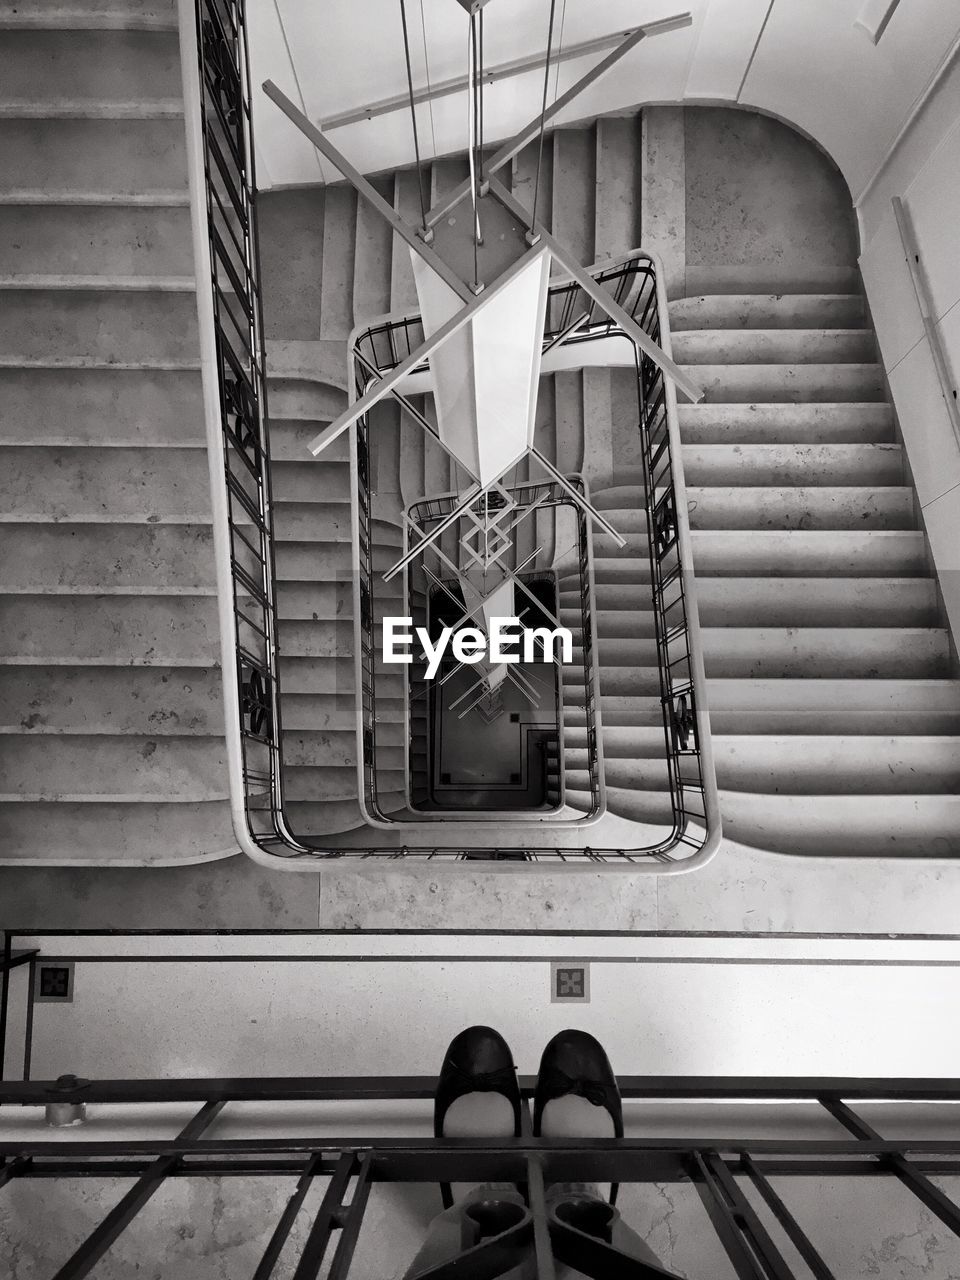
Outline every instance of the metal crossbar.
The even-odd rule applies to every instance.
[[[812,1102],[837,1123],[837,1138],[757,1138],[744,1135],[603,1139],[545,1139],[531,1136],[529,1122],[515,1139],[340,1136],[216,1137],[216,1123],[232,1103],[257,1101],[260,1133],[265,1106],[275,1103],[281,1131],[283,1102],[346,1101],[360,1105],[433,1097],[433,1077],[384,1077],[18,1081],[0,1082],[0,1104],[40,1107],[52,1102],[137,1107],[193,1102],[202,1105],[174,1139],[88,1140],[76,1131],[66,1142],[49,1129],[19,1127],[0,1142],[0,1187],[59,1178],[133,1178],[133,1185],[60,1268],[53,1280],[77,1280],[88,1275],[166,1181],[186,1177],[294,1177],[298,1181],[266,1244],[253,1280],[269,1280],[292,1237],[310,1188],[323,1179],[327,1184],[296,1258],[288,1260],[296,1280],[311,1280],[321,1273],[347,1280],[375,1182],[507,1182],[526,1187],[498,1228],[465,1240],[461,1254],[419,1275],[418,1280],[500,1276],[533,1252],[538,1280],[553,1280],[555,1259],[594,1277],[670,1277],[670,1270],[622,1254],[605,1231],[589,1227],[582,1200],[547,1201],[546,1184],[571,1181],[693,1184],[702,1201],[708,1224],[740,1280],[795,1280],[788,1243],[817,1280],[836,1280],[818,1244],[816,1222],[801,1227],[769,1179],[858,1178],[874,1185],[879,1177],[894,1177],[959,1238],[960,1209],[929,1177],[960,1174],[960,1138],[883,1137],[854,1108],[853,1101],[960,1103],[960,1083],[952,1079],[720,1078],[623,1076],[618,1083],[624,1099]],[[527,1111],[537,1082],[522,1076],[519,1082]],[[242,1134],[242,1114],[231,1118],[231,1132]]]

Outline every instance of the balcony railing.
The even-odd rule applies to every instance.
[[[960,1139],[949,1136],[960,1087],[954,1080],[719,1077],[620,1077],[623,1098],[702,1104],[696,1112],[722,1101],[817,1103],[837,1136],[761,1137],[742,1131],[744,1108],[729,1109],[729,1122],[712,1113],[700,1136],[689,1119],[680,1134],[616,1139],[555,1139],[530,1137],[530,1106],[536,1080],[521,1076],[525,1135],[514,1139],[369,1136],[370,1118],[358,1134],[299,1133],[289,1127],[290,1104],[348,1102],[354,1121],[367,1108],[382,1117],[384,1102],[431,1100],[437,1082],[428,1077],[81,1080],[71,1076],[54,1081],[0,1081],[0,1103],[16,1109],[16,1130],[0,1138],[0,1185],[17,1184],[24,1205],[30,1188],[39,1198],[50,1179],[120,1180],[126,1189],[56,1274],[82,1280],[135,1221],[146,1204],[171,1178],[220,1178],[224,1203],[231,1204],[232,1179],[285,1179],[293,1192],[269,1235],[254,1277],[270,1280],[281,1258],[298,1280],[349,1280],[371,1190],[376,1183],[504,1183],[525,1185],[524,1204],[478,1242],[465,1240],[462,1253],[417,1280],[501,1276],[533,1254],[537,1280],[552,1280],[556,1259],[597,1280],[648,1280],[675,1274],[620,1252],[604,1231],[544,1198],[545,1183],[593,1181],[695,1189],[705,1211],[698,1219],[702,1254],[714,1252],[740,1280],[846,1280],[829,1265],[825,1226],[809,1208],[799,1221],[783,1192],[828,1180],[834,1200],[851,1184],[858,1188],[850,1212],[860,1218],[872,1192],[878,1223],[890,1206],[883,1184],[893,1178],[915,1200],[921,1225],[929,1216],[960,1237],[960,1208],[936,1181],[960,1175]],[[103,1105],[122,1138],[85,1137],[82,1126],[66,1138],[43,1126],[43,1113],[95,1113]],[[898,1137],[882,1137],[852,1104],[868,1101],[927,1103],[906,1127],[899,1107]],[[160,1234],[151,1223],[149,1268],[162,1253],[164,1232],[202,1236],[203,1224],[185,1220],[169,1205],[191,1201],[168,1199]],[[199,1108],[177,1135],[163,1138],[163,1111],[176,1104]],[[396,1242],[380,1211],[376,1247],[396,1264]],[[941,1136],[929,1139],[929,1107],[940,1104]],[[306,1199],[326,1182],[318,1208],[304,1209]],[[31,1127],[21,1108],[32,1108],[37,1124]],[[136,1257],[128,1236],[124,1256]]]

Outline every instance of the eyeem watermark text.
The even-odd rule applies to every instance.
[[[568,628],[526,627],[515,617],[491,618],[488,634],[476,627],[443,627],[435,642],[431,639],[428,629],[420,626],[413,628],[411,617],[385,617],[382,622],[383,656],[385,662],[408,664],[414,661],[413,644],[417,642],[426,666],[425,679],[433,679],[438,671],[448,648],[458,662],[470,665],[486,662],[492,665],[556,660],[559,641],[559,662],[572,663],[573,640]],[[539,645],[541,657],[536,656]]]

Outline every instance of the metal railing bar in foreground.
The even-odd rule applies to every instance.
[[[662,1268],[622,1257],[610,1244],[561,1219],[542,1194],[545,1181],[692,1182],[703,1200],[709,1222],[740,1280],[793,1280],[796,1274],[773,1233],[778,1227],[817,1280],[835,1280],[815,1241],[810,1221],[804,1230],[768,1181],[770,1177],[897,1178],[959,1238],[960,1210],[923,1176],[927,1170],[955,1174],[960,1170],[960,1139],[882,1138],[852,1107],[849,1101],[960,1103],[960,1081],[940,1079],[621,1077],[619,1081],[623,1097],[718,1101],[801,1100],[816,1103],[848,1133],[840,1139],[756,1138],[744,1134],[620,1139],[547,1139],[530,1137],[528,1123],[516,1139],[461,1139],[310,1136],[211,1138],[205,1136],[229,1101],[339,1099],[357,1102],[433,1097],[434,1077],[374,1077],[2,1082],[0,1103],[38,1105],[53,1100],[113,1104],[204,1100],[198,1112],[173,1140],[88,1141],[76,1130],[68,1141],[23,1131],[0,1143],[0,1185],[61,1177],[135,1177],[137,1181],[58,1271],[55,1280],[76,1280],[87,1275],[166,1180],[184,1177],[294,1177],[299,1180],[269,1239],[253,1280],[269,1280],[316,1178],[330,1178],[296,1263],[295,1280],[312,1280],[330,1260],[329,1276],[347,1280],[374,1182],[506,1181],[526,1184],[529,1194],[516,1231],[484,1256],[511,1261],[510,1249],[536,1248],[539,1278],[550,1280],[554,1257],[578,1266],[586,1275],[669,1276]],[[474,1270],[466,1251],[449,1276],[499,1275],[497,1269]],[[747,1191],[751,1185],[778,1225],[764,1223]],[[520,1081],[528,1101],[536,1082],[528,1075]],[[448,1271],[424,1273],[436,1280]]]

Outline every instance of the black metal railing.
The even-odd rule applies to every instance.
[[[221,412],[222,452],[229,522],[233,620],[236,637],[236,674],[240,715],[239,732],[245,813],[250,834],[256,842],[276,851],[299,847],[286,830],[283,813],[280,703],[277,664],[275,583],[266,386],[256,209],[256,193],[244,0],[197,0],[196,14],[200,88],[200,114],[218,383]]]
[[[545,1193],[546,1183],[606,1182],[695,1191],[705,1211],[697,1217],[698,1253],[717,1258],[701,1280],[723,1268],[742,1280],[847,1280],[828,1259],[836,1241],[836,1206],[862,1221],[871,1192],[878,1197],[873,1221],[881,1222],[890,1204],[883,1185],[894,1179],[913,1200],[920,1225],[933,1219],[960,1238],[960,1208],[941,1182],[960,1176],[960,1142],[950,1117],[960,1097],[955,1079],[752,1077],[619,1077],[622,1098],[655,1103],[681,1099],[692,1116],[677,1135],[633,1136],[605,1139],[531,1138],[530,1111],[536,1079],[519,1078],[526,1121],[521,1138],[448,1139],[422,1136],[369,1137],[370,1120],[357,1135],[290,1132],[289,1105],[349,1103],[352,1122],[368,1107],[382,1116],[384,1102],[430,1102],[437,1084],[433,1077],[388,1077],[84,1080],[71,1076],[57,1080],[0,1082],[0,1104],[16,1107],[17,1127],[0,1140],[0,1188],[23,1187],[58,1179],[118,1180],[118,1200],[56,1273],[77,1280],[87,1275],[170,1178],[221,1178],[223,1202],[230,1204],[232,1179],[294,1179],[291,1197],[274,1223],[257,1223],[267,1240],[254,1276],[270,1280],[283,1253],[284,1272],[303,1280],[348,1280],[372,1187],[377,1183],[519,1183],[524,1195],[497,1229],[417,1280],[455,1275],[470,1280],[505,1274],[527,1258],[539,1280],[551,1279],[557,1259],[598,1280],[649,1280],[675,1273],[620,1251],[608,1231],[593,1228],[577,1210],[596,1202],[570,1192],[569,1213]],[[790,1123],[790,1136],[757,1136],[756,1121],[744,1132],[745,1107],[711,1109],[714,1103],[748,1101],[817,1104],[818,1110]],[[93,1120],[102,1105],[121,1137],[84,1136],[82,1125],[65,1140],[43,1124],[44,1113],[86,1110]],[[164,1249],[163,1233],[195,1236],[203,1245],[205,1224],[182,1219],[190,1198],[167,1200],[162,1229],[149,1225],[150,1266]],[[199,1108],[174,1137],[132,1136],[147,1118],[184,1104]],[[927,1103],[922,1108],[895,1107],[892,1138],[883,1136],[852,1103]],[[800,1220],[789,1207],[785,1184],[801,1188],[830,1180],[830,1213],[817,1209],[823,1199],[811,1197]],[[395,1237],[381,1210],[377,1217],[378,1249],[394,1265],[410,1226],[397,1220]],[[32,1217],[22,1212],[8,1223],[8,1248],[29,1247]],[[319,1206],[304,1209],[308,1192],[322,1190]],[[122,1115],[128,1107],[137,1123],[128,1129]],[[125,1256],[134,1256],[138,1243],[127,1238]],[[689,1132],[707,1115],[703,1134]],[[857,1192],[845,1202],[846,1186]]]
[[[579,623],[573,637],[574,646],[583,646],[579,681],[564,683],[564,697],[576,694],[581,697],[585,718],[589,802],[575,821],[591,820],[603,810],[604,799],[596,668],[595,664],[591,532],[589,520],[555,481],[512,483],[505,481],[501,485],[519,514],[526,508],[552,512],[554,520],[562,507],[572,514],[577,530],[576,551],[579,590],[578,605]],[[448,517],[458,504],[458,494],[445,494],[422,499],[410,507],[408,515],[419,536],[429,535],[432,526]],[[406,569],[405,594],[408,615],[412,613],[414,596],[419,591],[424,594],[429,586],[415,566],[410,564]],[[418,667],[412,663],[408,669],[407,708],[425,693]],[[371,733],[376,731],[376,690],[373,686],[371,700],[364,702],[365,730],[370,716]],[[361,582],[361,600],[375,599],[376,582],[372,575],[367,583]],[[365,614],[371,633],[363,648],[364,653],[373,649],[373,611],[368,609]],[[582,477],[569,477],[572,487],[582,494],[586,491]],[[534,563],[524,580],[542,576],[543,566]],[[447,815],[436,813],[435,818],[449,820]],[[372,767],[371,774],[375,781],[376,770]],[[409,539],[403,545],[406,553]],[[359,495],[362,510],[363,494]]]
[[[530,859],[577,859],[679,862],[715,848],[720,835],[715,782],[706,754],[702,655],[697,648],[699,633],[689,595],[692,573],[686,512],[678,502],[678,439],[672,393],[657,363],[633,347],[637,379],[638,423],[650,570],[652,607],[671,821],[654,843],[637,849],[527,850]],[[662,345],[669,332],[660,315],[666,301],[653,259],[641,250],[591,273],[657,345]],[[619,326],[574,280],[553,284],[549,292],[550,327],[544,336],[544,348],[609,339],[630,342]],[[357,335],[354,346],[357,395],[361,395],[377,378],[406,359],[424,340],[419,316],[385,319]],[[596,775],[601,755],[594,731],[590,788],[601,785]],[[597,643],[590,618],[585,618],[585,645]],[[375,720],[375,705],[365,711]]]
[[[269,854],[294,857],[398,855],[393,844],[347,849],[329,846],[321,836],[295,837],[285,813],[269,440],[257,229],[250,86],[244,0],[196,0],[196,19],[202,144],[221,437],[229,541],[232,600],[228,625],[234,635],[237,724],[228,730],[228,752],[239,760],[245,828],[251,841]],[[711,837],[705,832],[703,747],[697,676],[689,661],[688,600],[671,530],[677,507],[664,405],[668,403],[659,371],[647,362],[639,365],[640,425],[647,476],[648,518],[654,520],[654,600],[661,667],[666,749],[670,761],[671,833],[655,847],[639,849],[534,850],[530,858],[597,861],[669,859],[681,845],[702,852]],[[550,290],[551,329],[544,342],[548,346],[623,335],[575,283],[561,282]],[[654,338],[660,331],[653,263],[640,253],[593,274]],[[419,317],[408,317],[372,326],[354,344],[358,387],[405,358],[424,337]],[[367,623],[374,617],[373,495],[370,487],[368,423],[361,421],[354,434],[359,518],[359,618]],[[360,625],[360,708],[364,786],[375,814],[382,812],[377,787],[376,659],[368,640],[370,625]],[[403,849],[403,856],[464,856],[460,846]],[[585,649],[598,642],[591,620],[585,619]],[[601,750],[596,732],[590,750],[595,762]],[[603,784],[591,763],[591,789]],[[490,856],[517,853],[517,849],[487,850]]]

